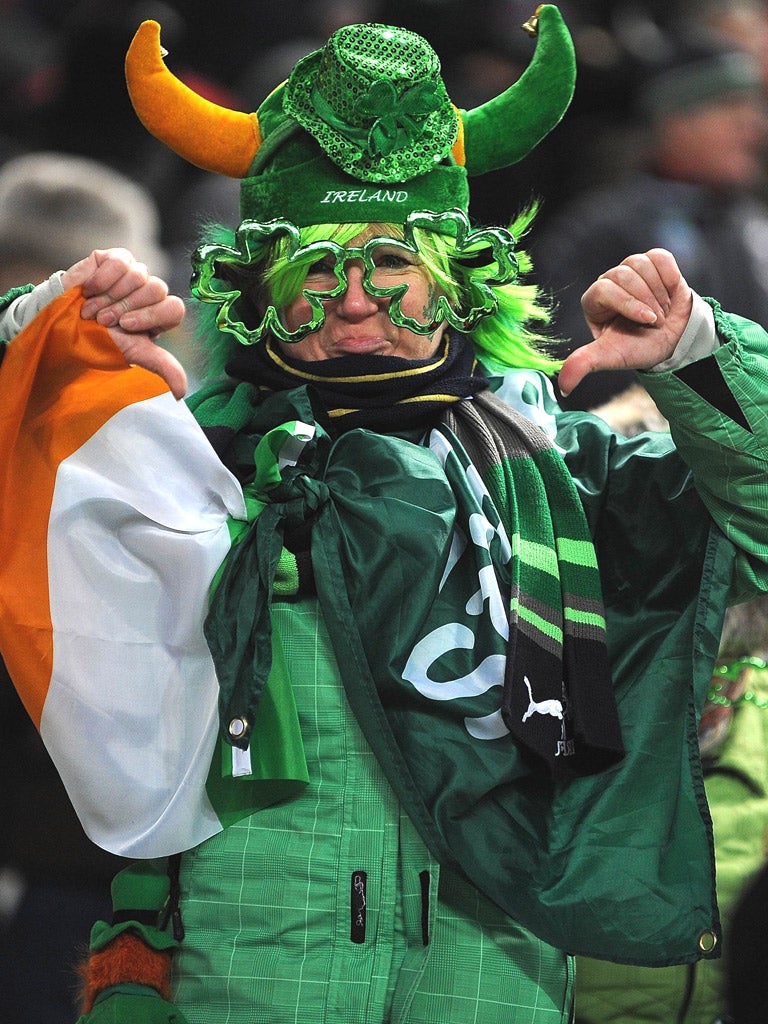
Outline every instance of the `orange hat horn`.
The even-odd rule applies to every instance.
[[[148,131],[189,162],[203,169],[235,178],[245,178],[262,141],[257,115],[234,111],[206,100],[187,87],[168,70],[163,61],[163,51],[160,44],[160,25],[154,21],[145,21],[140,26],[127,52],[125,66],[128,91],[136,113]]]

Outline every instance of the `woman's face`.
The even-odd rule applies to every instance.
[[[318,330],[295,343],[280,342],[281,349],[291,357],[307,361],[318,361],[349,354],[394,355],[407,359],[418,360],[429,358],[436,352],[445,328],[442,324],[431,335],[421,335],[392,323],[388,314],[390,299],[370,295],[363,287],[364,264],[360,258],[352,258],[344,265],[349,286],[337,298],[324,300],[325,322]],[[429,323],[437,296],[435,285],[416,256],[393,245],[377,247],[373,283],[378,286],[392,287],[404,283],[408,285],[401,307],[404,314],[420,323]],[[320,291],[331,288],[335,282],[332,258],[311,265],[303,287]],[[290,331],[311,320],[312,309],[301,293],[284,311],[282,319]],[[359,240],[352,240],[351,246],[360,244]]]

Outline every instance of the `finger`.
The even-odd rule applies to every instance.
[[[109,331],[110,335],[120,349],[127,362],[132,365],[140,366],[160,376],[166,383],[177,400],[182,399],[187,392],[187,380],[186,373],[177,359],[169,352],[158,345],[146,334],[127,333],[118,328],[114,328]]]
[[[690,315],[690,306],[686,313],[682,308],[672,311],[662,325],[643,325],[617,316],[600,331],[594,341],[577,349],[566,358],[560,371],[559,384],[562,392],[567,395],[589,373],[599,370],[648,370],[665,360],[673,353]]]
[[[64,290],[81,285],[83,281],[90,277],[98,267],[96,260],[95,253],[89,255],[65,270],[62,279]]]
[[[65,283],[69,286],[76,284],[82,285],[84,296],[89,297],[107,292],[127,274],[131,275],[134,288],[140,283],[142,268],[127,249],[114,248],[106,250],[96,250],[87,258],[68,270],[65,275]],[[146,278],[146,267],[143,274]]]
[[[604,323],[611,319],[611,314],[618,314],[636,322],[647,324],[654,323],[653,318],[646,313],[645,308],[652,310],[659,323],[668,315],[683,279],[674,257],[667,250],[653,249],[645,253],[631,254],[618,265],[605,272],[582,296],[582,305],[587,318],[597,324]]]
[[[621,284],[637,298],[647,302],[653,308],[652,296],[664,316],[668,313],[673,301],[674,295],[683,281],[681,273],[674,256],[667,250],[656,248],[644,253],[633,254],[624,259],[620,265],[607,272],[603,277],[609,277]]]
[[[95,319],[104,326],[111,327],[119,323],[128,329],[151,329],[149,322],[138,322],[133,328],[128,324],[122,322],[125,317],[147,308],[159,307],[168,297],[168,288],[165,282],[159,278],[149,277],[131,290],[129,284],[124,285],[125,277],[107,293],[85,300],[80,314],[87,319]]]
[[[638,297],[627,285],[631,280],[637,289],[636,275],[627,268],[621,271],[615,269],[598,279],[582,296],[582,309],[595,337],[600,333],[600,327],[619,316],[636,323],[647,325],[655,324],[664,314],[662,309],[652,296],[652,292],[646,288],[642,290],[642,297]]]
[[[649,250],[644,254],[653,264],[657,272],[664,282],[667,287],[673,286],[677,279],[681,278],[681,272],[674,256],[668,249],[657,247]]]
[[[109,310],[112,314],[115,322],[124,313],[143,304],[151,304],[162,300],[167,294],[167,285],[160,278],[150,277],[144,264],[136,263],[113,279],[107,284],[107,278],[103,278],[95,285],[96,275],[82,287],[86,298],[82,310],[82,315],[87,319],[95,318],[104,311]],[[105,271],[114,269],[111,263],[109,268],[105,267]],[[99,321],[109,326],[104,318]],[[96,286],[99,291],[93,291]]]
[[[665,315],[670,305],[669,293],[654,263],[647,254],[636,254],[626,258],[620,265],[609,272],[610,276],[638,300],[644,302],[659,315]]]
[[[177,296],[166,294],[160,301],[143,303],[121,314],[118,323],[121,328],[129,332],[141,332],[153,335],[161,334],[174,329],[181,324],[185,316],[186,311],[183,300]],[[132,299],[130,305],[134,306]],[[101,321],[101,315],[97,318]]]

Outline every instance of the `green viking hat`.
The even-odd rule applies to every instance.
[[[343,26],[332,35],[324,47],[299,60],[288,78],[251,114],[230,110],[202,98],[180,82],[164,65],[158,23],[148,20],[141,25],[126,55],[126,77],[133,106],[147,129],[186,160],[204,169],[241,179],[241,213],[244,220],[267,221],[279,216],[301,227],[315,223],[402,222],[414,211],[469,210],[468,177],[509,166],[524,158],[560,121],[571,102],[575,80],[575,58],[571,37],[556,6],[542,5],[525,27],[538,38],[531,62],[517,82],[492,100],[469,111],[456,109],[445,90],[436,53],[422,37],[404,29],[374,23]]]

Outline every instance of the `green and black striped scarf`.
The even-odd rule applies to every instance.
[[[502,713],[505,724],[518,739],[546,760],[556,775],[585,774],[613,764],[622,749],[606,649],[605,620],[595,551],[576,489],[558,451],[541,429],[488,392],[482,392],[471,402],[463,402],[446,410],[443,420],[453,431],[479,471],[512,545],[508,640]]]

